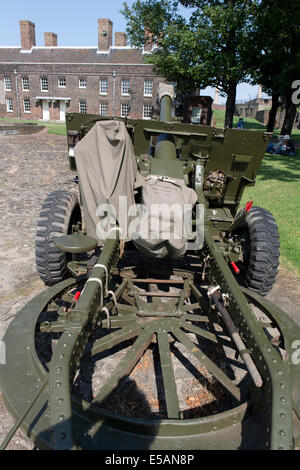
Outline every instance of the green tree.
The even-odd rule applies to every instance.
[[[253,34],[248,48],[246,60],[248,68],[250,68],[253,81],[261,84],[266,92],[272,95],[272,108],[269,115],[269,121],[267,127],[267,131],[273,131],[275,122],[276,114],[281,99],[285,107],[285,117],[281,133],[286,135],[291,133],[296,112],[296,103],[293,103],[292,97],[295,90],[291,87],[295,80],[300,79],[300,45],[299,41],[300,33],[300,5],[299,1],[265,0],[261,0],[256,6],[255,20],[253,28]]]
[[[158,45],[148,57],[148,61],[154,64],[156,73],[163,76],[168,80],[177,82],[178,90],[182,92],[188,92],[208,86],[217,87],[222,93],[227,95],[225,119],[225,127],[232,127],[235,108],[236,90],[238,83],[249,80],[249,73],[245,66],[244,59],[252,30],[254,0],[214,0],[180,1],[184,7],[194,7],[188,20],[179,14],[178,2],[174,0],[138,0],[129,8],[125,1],[122,12],[127,21],[127,31],[131,45],[139,47],[144,46],[152,40]]]

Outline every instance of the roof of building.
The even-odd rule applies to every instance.
[[[78,64],[82,63],[87,64],[99,63],[116,64],[145,64],[145,54],[141,48],[140,50],[129,47],[111,47],[109,51],[98,51],[96,47],[64,47],[60,46],[50,47],[38,47],[34,46],[30,51],[25,51],[20,48],[14,47],[0,47],[0,63],[60,63],[64,64],[68,63],[72,64],[74,63]]]

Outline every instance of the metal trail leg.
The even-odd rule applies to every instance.
[[[263,383],[262,378],[253,361],[250,355],[247,351],[247,349],[239,334],[239,333],[232,320],[227,310],[224,306],[219,299],[219,295],[217,291],[214,291],[210,296],[213,300],[218,310],[221,315],[226,326],[235,344],[246,367],[256,387],[261,387]]]

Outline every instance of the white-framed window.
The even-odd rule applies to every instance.
[[[153,87],[153,81],[147,80],[145,81],[144,82],[144,96],[147,96],[152,97]]]
[[[146,104],[148,105],[143,105],[143,119],[151,119],[152,115],[152,105],[150,105]]]
[[[130,81],[128,80],[122,80],[121,83],[121,95],[129,95],[130,91]]]
[[[100,115],[104,115],[105,116],[107,115],[108,107],[106,102],[101,102],[100,105]]]
[[[129,104],[121,104],[121,117],[125,117],[129,115],[129,108],[130,110]]]
[[[30,99],[28,98],[24,98],[23,101],[23,105],[24,113],[31,113],[31,106]]]
[[[13,112],[13,102],[12,98],[7,98],[6,101],[6,108],[7,112]]]
[[[194,124],[200,124],[201,120],[201,116],[202,108],[200,107],[193,107],[192,109],[192,113],[191,122]]]
[[[100,95],[107,95],[108,91],[108,80],[104,79],[101,79],[100,82]]]
[[[27,77],[22,77],[22,90],[25,91],[29,91],[29,78]]]
[[[48,78],[46,77],[41,77],[40,81],[41,85],[41,91],[43,92],[47,92],[48,90]]]
[[[79,100],[79,112],[81,113],[85,113],[83,114],[87,113],[87,105],[86,101],[81,100],[80,102]]]
[[[11,85],[11,78],[9,77],[4,77],[4,85],[5,91],[10,91],[12,90]]]
[[[62,77],[58,78],[58,87],[61,88],[65,88],[66,86],[66,79],[65,77]]]
[[[79,88],[84,89],[88,88],[87,87],[87,79],[85,78],[79,78]]]

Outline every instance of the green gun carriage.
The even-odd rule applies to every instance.
[[[279,262],[279,238],[276,224],[271,213],[250,203],[240,210],[240,203],[244,188],[255,184],[255,179],[271,135],[264,132],[217,128],[179,123],[172,115],[173,88],[162,84],[159,90],[160,120],[143,120],[72,113],[66,116],[70,169],[78,174],[79,188],[78,194],[61,189],[49,195],[43,203],[36,237],[36,262],[39,275],[48,287],[24,307],[10,324],[5,336],[7,363],[0,366],[1,387],[6,406],[17,421],[3,443],[4,449],[20,425],[39,449],[171,450],[220,449],[295,449],[300,443],[299,348],[300,329],[287,314],[265,298],[274,284]],[[153,240],[142,235],[148,215],[126,236],[118,218],[101,239],[98,228],[108,214],[94,210],[102,203],[112,203],[116,196],[127,197],[135,206],[144,202],[176,201],[185,212],[185,202],[189,201],[192,230],[183,233],[182,237],[167,237],[158,230]]]

